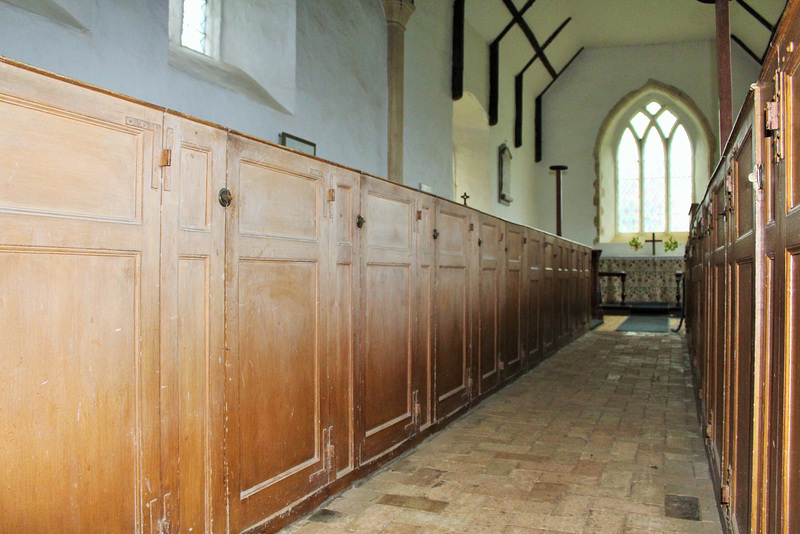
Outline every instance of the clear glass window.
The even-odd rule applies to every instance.
[[[659,102],[651,101],[646,107],[635,112],[621,135],[617,151],[617,233],[664,232],[687,232],[690,223],[689,214],[693,193],[694,150],[688,133],[676,114]]]
[[[181,45],[185,47],[196,51],[202,54],[209,55],[207,44],[208,6],[208,0],[183,0],[183,15],[181,37]]]

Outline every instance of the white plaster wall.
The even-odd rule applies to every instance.
[[[416,1],[416,10],[409,20],[405,34],[404,171],[404,184],[417,189],[421,182],[432,187],[434,194],[453,200],[453,106],[451,94],[452,22],[452,2],[441,0]]]
[[[523,106],[523,145],[518,148],[514,147],[514,75],[516,71],[508,66],[520,63],[513,46],[501,46],[499,89],[498,123],[489,128],[489,138],[488,161],[479,167],[486,182],[469,200],[470,205],[507,220],[528,225],[534,225],[536,205],[535,200],[536,193],[534,153],[534,113],[535,97],[549,79],[539,65],[535,64],[525,75]],[[465,26],[465,56],[464,91],[472,93],[487,114],[489,105],[489,61],[488,44],[468,22]],[[513,158],[511,163],[512,173],[511,195],[514,200],[509,207],[498,202],[498,150],[503,143],[511,149]],[[473,173],[466,178],[473,182],[478,179]],[[472,169],[478,168],[473,162]]]
[[[555,181],[548,166],[555,164],[564,164],[570,166],[564,177],[564,237],[591,245],[597,234],[593,223],[597,208],[593,205],[595,173],[594,147],[602,121],[623,96],[641,87],[651,78],[676,87],[692,98],[717,133],[718,114],[715,47],[711,40],[660,45],[586,49],[546,94],[543,100],[543,160],[536,168],[536,227],[555,232]],[[758,68],[750,58],[734,53],[733,102],[743,102],[750,83],[758,77]],[[604,256],[632,256],[632,249],[625,244],[598,246],[604,250]],[[651,254],[649,246],[638,254]],[[672,254],[682,256],[682,247]]]
[[[172,109],[277,143],[280,132],[285,131],[317,143],[317,156],[381,176],[386,176],[387,100],[386,57],[386,25],[380,0],[341,0],[337,1],[297,0],[297,79],[296,110],[294,115],[284,114],[235,92],[191,76],[168,64],[168,0],[85,0],[81,18],[89,26],[86,33],[0,1],[0,55]],[[260,3],[264,0],[246,0]]]

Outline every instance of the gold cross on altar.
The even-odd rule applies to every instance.
[[[656,234],[652,233],[652,238],[649,240],[645,240],[645,242],[646,242],[652,243],[652,255],[655,255],[655,245],[657,242],[661,242],[664,240],[656,239],[655,240],[655,235]]]

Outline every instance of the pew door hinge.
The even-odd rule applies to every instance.
[[[162,149],[159,158],[159,166],[162,170],[162,175],[163,189],[166,191],[171,191],[172,173],[172,150],[174,142],[175,131],[174,128],[169,127],[165,129]]]
[[[323,210],[323,217],[326,218],[333,219],[335,215],[335,210],[333,206],[336,200],[336,178],[333,173],[328,173],[323,182],[325,191],[324,195]],[[321,172],[314,169],[315,173],[317,173],[321,176]]]
[[[162,499],[154,499],[145,505],[149,509],[150,521],[150,532],[153,534],[171,534],[170,522],[171,500],[171,494],[167,492]]]
[[[471,397],[472,397],[473,379],[472,377],[468,377],[466,380],[466,384],[467,394]]]
[[[772,100],[766,103],[765,110],[765,132],[768,137],[772,137],[773,141],[773,153],[775,162],[783,161],[784,153],[785,112],[783,108],[783,102],[785,98],[785,73],[778,67],[773,78],[775,86],[775,93]]]

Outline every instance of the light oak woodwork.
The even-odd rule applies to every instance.
[[[0,333],[6,341],[0,355],[0,422],[1,530],[11,532],[128,532],[149,529],[163,516],[160,455],[159,302],[159,174],[154,167],[154,154],[160,146],[160,112],[0,64],[0,119],[3,125],[0,149]]]
[[[329,482],[326,457],[328,429],[327,325],[322,316],[328,297],[328,225],[324,224],[325,169],[321,164],[257,142],[231,135],[228,139],[228,187],[233,195],[233,204],[227,209],[226,242],[226,350],[228,377],[226,400],[228,425],[226,446],[231,530],[238,532],[256,523]]]
[[[554,248],[588,254],[588,248],[483,214],[469,208],[145,104],[0,60],[0,211],[0,333],[9,341],[0,360],[0,475],[0,532],[271,532],[424,438],[582,332],[579,318],[588,312],[588,284],[583,298],[577,281],[568,307],[561,292],[582,269],[554,261]],[[225,187],[233,194],[230,206],[221,205],[218,194]]]

